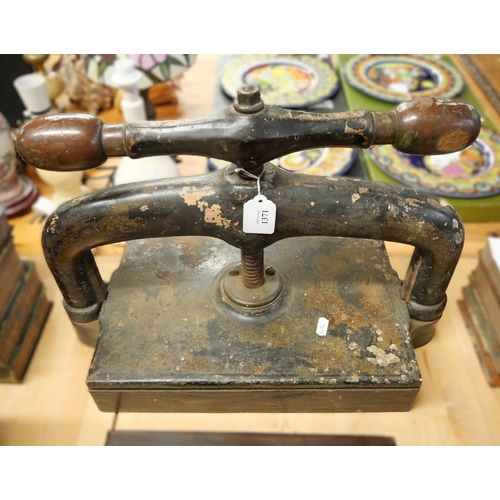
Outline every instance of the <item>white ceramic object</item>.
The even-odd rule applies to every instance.
[[[133,159],[125,157],[121,160],[114,174],[113,181],[115,185],[137,182],[141,181],[175,177],[179,175],[176,163],[171,157],[165,156],[159,157],[150,157],[138,159]]]
[[[132,159],[125,157],[121,160],[115,172],[113,179],[115,185],[165,178],[177,177],[179,174],[176,163],[171,157],[164,156],[136,159]],[[135,68],[133,62],[129,59],[118,59],[115,63],[115,70],[113,76],[113,82],[122,92],[121,108],[125,122],[140,121],[146,120],[146,112],[144,100],[140,95],[138,84],[142,73]]]
[[[56,207],[69,200],[80,196],[88,191],[83,184],[83,176],[84,172],[80,171],[70,171],[66,172],[52,171],[37,169],[37,175],[48,185],[53,188],[53,194],[48,197]]]
[[[140,94],[138,84],[141,78],[141,74],[134,66],[132,60],[128,59],[121,59],[114,62],[115,70],[113,76],[113,80],[116,87],[120,88],[122,95],[122,99],[120,103],[125,122],[147,120],[145,105],[144,101]]]
[[[45,77],[37,73],[30,73],[18,77],[14,80],[13,84],[26,109],[27,115],[30,116],[35,116],[47,113],[51,110],[51,103]]]

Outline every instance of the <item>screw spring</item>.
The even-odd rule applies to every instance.
[[[244,285],[249,288],[256,288],[262,286],[264,282],[264,249],[250,251],[241,249],[242,276]]]

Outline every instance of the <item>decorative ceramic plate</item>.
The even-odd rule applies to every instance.
[[[351,58],[347,61],[343,69],[347,82],[356,89],[372,97],[385,101],[397,103],[418,97],[427,97],[452,98],[461,93],[464,87],[464,81],[460,73],[450,65],[436,59],[420,55],[359,55]]]
[[[397,181],[414,188],[442,196],[458,198],[475,198],[491,196],[500,193],[500,135],[483,127],[476,141],[466,149],[460,152],[443,155],[418,156],[405,154],[398,151],[390,145],[374,146],[368,150],[370,157],[380,169]]]
[[[354,162],[356,158],[357,150],[350,148],[318,148],[292,153],[271,162],[288,171],[301,173],[310,175],[333,176],[340,176],[347,172]],[[209,159],[209,168],[212,170],[217,170],[227,166],[231,163],[221,160]]]
[[[246,55],[229,62],[223,70],[221,78],[221,85],[224,92],[231,98],[235,98],[239,87],[252,84],[260,88],[262,98],[266,104],[292,108],[303,108],[323,101],[335,94],[341,84],[334,69],[326,62],[316,57],[310,56],[264,55]]]

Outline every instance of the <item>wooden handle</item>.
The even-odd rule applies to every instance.
[[[450,101],[428,98],[405,102],[399,105],[394,112],[397,118],[397,127],[395,139],[392,144],[395,148],[403,153],[421,155],[436,155],[450,153],[464,149],[473,143],[480,131],[481,125],[481,117],[475,108],[469,104],[458,101]]]
[[[16,147],[20,156],[26,163],[42,170],[65,171],[72,171],[92,169],[99,166],[108,159],[102,145],[102,134],[104,122],[94,116],[79,114],[61,114],[37,117],[31,120],[20,128],[16,138]]]
[[[146,121],[107,126],[99,119],[93,116],[69,114],[46,116],[34,118],[20,129],[16,142],[18,153],[25,162],[40,169],[65,171],[82,170],[98,167],[110,156],[129,156],[133,158],[178,154],[212,157],[245,166],[264,163],[293,152],[322,147],[344,147],[367,148],[375,144],[392,144],[401,152],[420,155],[438,155],[462,150],[473,143],[480,132],[481,120],[475,108],[467,103],[429,98],[424,98],[402,103],[392,112],[353,111],[340,113],[312,113],[269,106],[253,114],[238,113],[232,107],[203,118],[188,120]]]

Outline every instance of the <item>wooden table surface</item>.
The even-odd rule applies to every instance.
[[[423,383],[414,407],[410,412],[398,413],[308,414],[114,414],[99,412],[89,394],[85,382],[94,349],[80,343],[62,306],[60,294],[44,261],[40,247],[41,222],[34,221],[32,213],[12,220],[14,243],[20,256],[35,262],[41,278],[54,305],[23,384],[0,384],[0,445],[104,445],[109,430],[179,430],[377,435],[394,437],[397,445],[500,445],[500,390],[488,386],[457,305],[469,275],[476,265],[478,252],[486,243],[488,234],[500,233],[500,223],[466,223],[465,249],[448,290],[448,305],[438,325],[435,337],[429,344],[416,350],[417,359],[422,373]],[[159,119],[199,116],[212,111],[218,55],[199,55],[196,64],[186,72],[180,83],[178,104],[158,108]],[[122,250],[118,245],[97,249],[96,260],[105,280],[117,268]],[[400,276],[404,275],[412,249],[404,245],[388,243],[388,250],[392,264]],[[197,175],[205,172],[205,159],[184,157],[180,167],[182,175]],[[107,122],[121,121],[119,113],[112,111],[100,115]],[[491,118],[500,125],[499,117],[491,109]],[[43,194],[51,190],[38,180]]]

